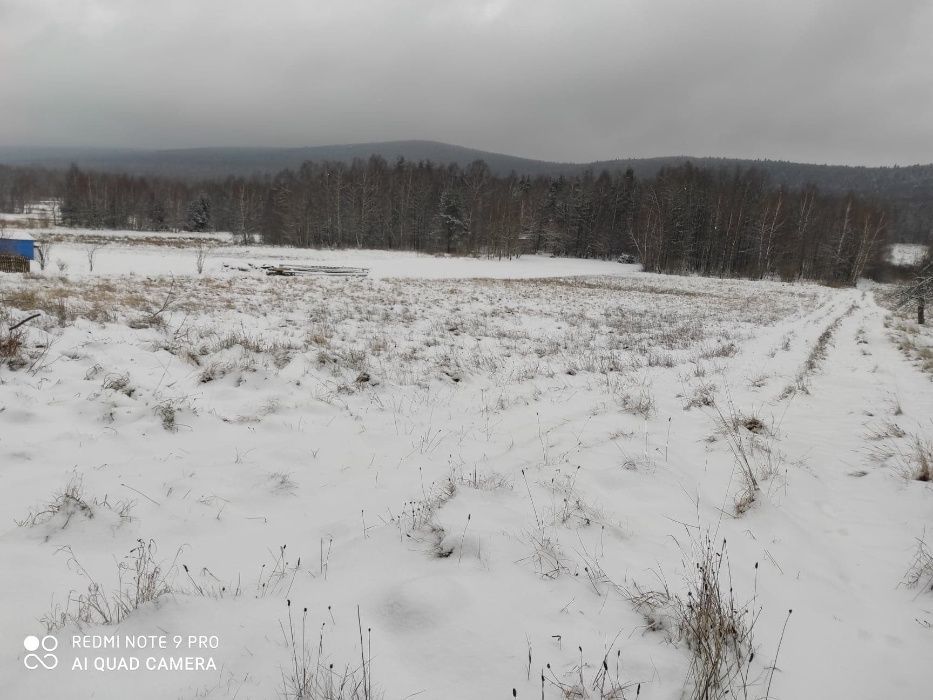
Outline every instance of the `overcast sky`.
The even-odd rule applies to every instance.
[[[0,0],[0,145],[175,147],[236,145],[293,146],[405,139],[431,139],[541,159],[571,161],[662,155],[761,157],[817,162],[876,164],[933,162],[933,1],[925,0],[457,0]]]

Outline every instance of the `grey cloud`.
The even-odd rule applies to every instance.
[[[286,0],[251,2],[208,0],[0,0],[0,143],[158,147],[222,145],[299,145],[423,138],[553,160],[581,160],[674,154],[719,155],[870,164],[933,162],[933,41],[933,3],[917,1],[803,0],[770,3],[753,0],[565,0]]]

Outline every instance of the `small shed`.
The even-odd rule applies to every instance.
[[[0,254],[14,255],[22,257],[30,261],[35,260],[35,241],[30,235],[20,232],[0,232]]]

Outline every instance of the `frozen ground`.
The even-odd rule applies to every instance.
[[[739,651],[737,676],[715,665],[743,698],[927,698],[932,687],[933,559],[919,546],[933,515],[930,481],[919,481],[933,436],[933,390],[918,358],[897,345],[908,324],[877,305],[872,290],[656,276],[617,264],[532,258],[501,263],[374,252],[326,253],[223,247],[197,277],[191,248],[115,243],[100,251],[92,275],[81,242],[60,242],[51,257],[66,260],[66,275],[0,276],[4,328],[38,310],[44,315],[26,325],[11,365],[0,369],[0,582],[0,697],[241,698],[291,697],[306,665],[320,682],[347,677],[361,689],[355,697],[469,699],[543,696],[547,697],[636,698],[690,698],[708,643],[724,639],[723,659]],[[74,658],[152,656],[149,652],[73,649],[79,628],[83,634],[168,635],[170,648],[155,655],[210,657],[216,671],[77,671]],[[373,267],[366,279],[271,278],[221,267],[287,256]],[[59,640],[57,669],[26,670],[22,639],[50,631]],[[218,649],[174,651],[173,635],[217,635]],[[697,607],[722,626],[719,636],[695,614]]]

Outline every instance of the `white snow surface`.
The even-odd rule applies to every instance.
[[[689,648],[677,635],[648,624],[626,595],[637,586],[684,596],[696,569],[691,555],[705,536],[727,549],[729,585],[756,616],[748,698],[928,698],[933,687],[933,593],[902,585],[933,514],[932,486],[909,476],[912,444],[933,439],[933,392],[929,378],[894,347],[871,291],[645,274],[616,263],[527,257],[505,262],[370,251],[314,251],[224,246],[213,251],[203,276],[195,275],[193,249],[143,243],[111,243],[99,251],[91,274],[84,242],[56,242],[51,257],[65,261],[65,277],[54,265],[38,276],[0,275],[3,326],[40,309],[44,315],[24,327],[21,365],[0,368],[0,570],[0,698],[284,698],[293,660],[289,613],[300,636],[305,607],[308,646],[340,670],[365,664],[375,694],[390,698],[539,698],[558,698],[582,680],[588,698],[604,658],[630,697],[679,699],[688,688]],[[73,659],[151,653],[73,649],[72,636],[85,635],[217,635],[219,649],[158,651],[158,656],[211,656],[212,671],[78,671]],[[131,571],[118,569],[140,540],[151,547],[169,591],[135,608],[118,624],[73,620],[92,579],[106,595],[133,588]],[[367,279],[271,278],[222,266],[287,260],[370,267]],[[718,412],[755,426],[735,428],[750,447],[761,491],[741,516],[733,507],[742,482]],[[61,615],[56,670],[26,670],[23,637],[43,634]],[[80,501],[59,498],[70,484]]]
[[[928,252],[929,247],[922,244],[898,243],[890,245],[888,253],[888,259],[892,264],[902,266],[911,266],[920,262]]]
[[[19,240],[34,240],[32,236],[27,231],[19,230],[14,230],[10,231],[0,230],[0,239]]]
[[[106,274],[191,276],[197,274],[196,261],[199,247],[208,248],[203,274],[214,276],[240,275],[239,267],[284,264],[364,267],[373,278],[395,277],[439,279],[452,278],[534,278],[581,275],[615,275],[636,270],[637,266],[608,261],[556,258],[545,255],[527,255],[511,259],[453,256],[368,249],[305,249],[288,247],[235,245],[235,235],[225,232],[196,233],[179,232],[121,231],[53,227],[39,231],[11,228],[5,229],[8,236],[20,234],[42,240],[50,237],[52,241],[46,273],[55,275],[65,272],[71,277]],[[93,272],[88,261],[89,253],[93,254]],[[38,264],[33,264],[33,271],[39,274]]]
[[[625,266],[612,261],[593,261],[543,256],[524,256],[504,263],[497,259],[442,256],[415,253],[374,250],[310,250],[266,246],[256,247],[227,246],[214,249],[207,259],[204,272],[217,276],[237,274],[223,266],[239,266],[249,262],[257,265],[280,264],[350,266],[367,268],[372,278],[396,277],[442,279],[466,277],[521,278],[597,274],[620,274]],[[153,250],[141,255],[136,246],[115,246],[101,249],[98,254],[100,267],[95,263],[95,272],[114,273],[125,271],[141,274],[191,275],[195,272],[195,251],[188,249]],[[55,251],[62,258],[72,261],[77,269],[86,264],[86,251],[80,246],[63,246]]]

